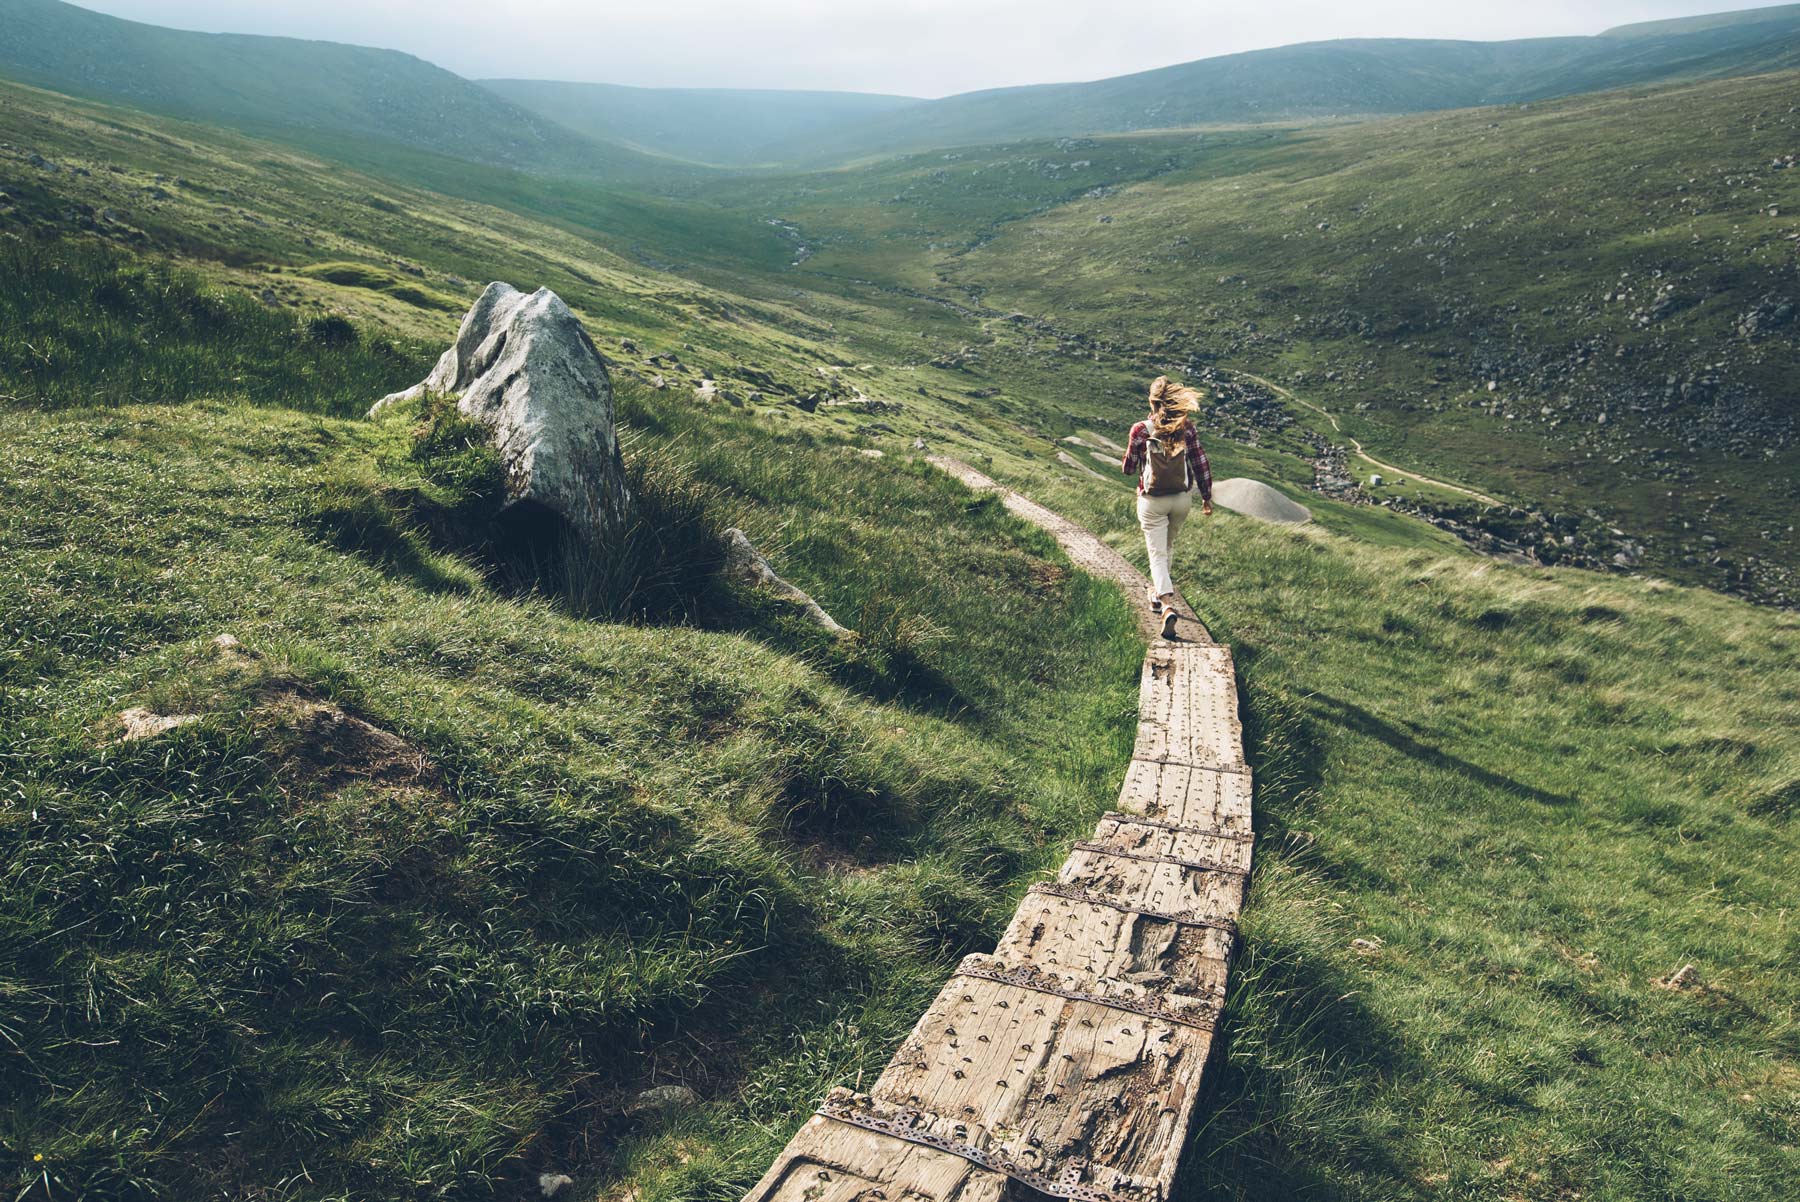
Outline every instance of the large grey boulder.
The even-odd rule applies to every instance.
[[[488,426],[505,465],[510,503],[531,502],[562,516],[577,530],[602,542],[623,523],[630,502],[615,426],[614,404],[605,363],[580,322],[557,295],[545,288],[527,295],[503,282],[491,283],[465,317],[455,341],[423,382],[374,404],[371,415],[431,393],[458,396],[457,409]]]

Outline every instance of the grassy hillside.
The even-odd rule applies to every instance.
[[[879,1065],[957,956],[992,938],[1024,883],[1094,816],[1130,740],[1137,647],[1123,602],[1071,573],[1047,542],[919,468],[861,460],[847,477],[843,450],[627,394],[639,492],[684,461],[712,501],[864,637],[841,649],[757,598],[699,584],[688,624],[585,621],[555,594],[524,592],[455,540],[465,503],[405,420],[381,425],[218,403],[7,416],[4,659],[1,968],[10,1054],[0,1066],[0,1169],[18,1196],[513,1197],[544,1170],[574,1170],[588,1183],[634,1170],[628,1148],[668,1131],[697,1152],[669,1188],[686,1197],[753,1177],[780,1127],[832,1081]],[[119,742],[123,709],[198,718],[144,742]],[[697,1089],[700,1101],[665,1115],[640,1108],[641,1091],[671,1084]],[[1029,650],[1007,632],[1029,624]]]
[[[912,155],[851,170],[757,181],[738,190],[740,204],[787,218],[812,251],[796,274],[824,289],[930,298],[965,315],[961,346],[934,341],[933,360],[954,362],[968,392],[995,390],[1039,429],[1062,435],[1129,421],[1144,378],[1164,371],[1214,378],[1222,404],[1210,423],[1221,433],[1296,460],[1330,461],[1318,448],[1355,439],[1398,472],[1349,456],[1350,474],[1387,478],[1371,495],[1486,525],[1524,553],[1655,571],[1777,602],[1799,596],[1790,518],[1795,451],[1791,377],[1800,286],[1795,274],[1794,72],[1751,79],[1427,117],[1326,131],[1259,130],[1083,139]],[[1524,512],[1480,515],[1450,494],[1415,485],[1418,472],[1496,495]],[[1302,403],[1286,403],[1242,372],[1277,382]]]
[[[1223,513],[1184,534],[1175,575],[1215,633],[1233,647],[1248,708],[1260,841],[1216,1104],[1186,1169],[1182,1198],[1545,1199],[1786,1198],[1800,1170],[1800,1029],[1794,1024],[1796,936],[1786,910],[1796,869],[1795,808],[1800,799],[1800,618],[1690,589],[1382,548],[1311,529],[1281,530]],[[1141,543],[1123,522],[1123,497],[1023,476],[1037,498],[1103,531],[1141,564]]]
[[[472,161],[531,170],[556,170],[616,179],[664,169],[652,159],[619,146],[600,144],[503,100],[482,87],[414,57],[394,51],[284,38],[185,32],[118,19],[55,0],[0,0],[0,74],[33,84],[286,139],[319,151],[349,140],[401,145]]]
[[[1800,597],[1790,522],[1799,443],[1792,389],[1800,171],[1792,170],[1796,74],[1644,94],[1617,94],[1510,111],[1481,111],[1305,137],[1259,160],[1226,157],[1113,195],[1083,199],[1007,230],[944,264],[946,278],[995,306],[1046,314],[1111,343],[1158,345],[1165,360],[1214,357],[1282,378],[1391,459],[1547,510],[1594,510],[1641,542],[1646,565],[1775,599]]]
[[[1341,177],[1429,212],[1447,154],[1487,154],[1492,113],[1389,131],[1397,147],[1278,132],[1095,140],[929,157],[742,188],[728,204],[623,196],[492,173],[489,205],[198,126],[8,86],[0,110],[0,407],[0,1038],[0,1169],[17,1197],[520,1198],[544,1170],[575,1175],[572,1197],[666,1202],[736,1198],[829,1086],[868,1078],[963,951],[987,945],[1026,884],[1110,805],[1130,750],[1139,650],[1122,599],[1074,574],[1047,539],[911,461],[915,437],[968,456],[1138,553],[1124,480],[1089,478],[1154,365],[1235,365],[1294,374],[1385,452],[1389,412],[1314,384],[1384,343],[1330,326],[1287,334],[1302,293],[1211,283],[1219,267],[1137,260],[1220,208],[1235,225],[1196,227],[1325,295],[1346,284],[1283,257],[1305,198]],[[1400,513],[1306,495],[1318,525],[1288,532],[1227,516],[1193,527],[1180,578],[1240,665],[1262,843],[1219,1073],[1180,1197],[1780,1199],[1799,1170],[1800,1068],[1791,923],[1800,719],[1792,614],[1650,581],[1494,564]],[[519,562],[492,543],[490,463],[440,411],[362,420],[369,399],[418,376],[487,278],[558,288],[614,358],[637,490],[671,515],[670,540],[637,541],[640,587],[615,595],[578,561]],[[1218,471],[1309,485],[1304,425],[1246,392],[1208,415]],[[714,531],[735,522],[861,638],[842,645],[711,576]],[[1522,113],[1544,155],[1611,109]],[[1749,88],[1672,97],[1682,111],[1783,114]],[[125,710],[188,720],[153,738],[121,742]],[[1714,147],[1762,147],[1721,115]],[[1401,174],[1357,180],[1377,148]],[[1221,290],[1195,305],[1179,281]]]
[[[507,79],[479,81],[489,90],[551,121],[599,140],[620,143],[649,152],[705,163],[732,166],[754,166],[765,161],[765,148],[778,143],[815,139],[848,122],[921,103],[914,98],[870,93],[729,89],[643,88],[606,84]]]
[[[483,198],[466,202],[214,131],[15,89],[6,110],[0,227],[39,236],[77,231],[181,256],[269,301],[313,313],[340,310],[439,338],[489,275],[549,285],[633,342],[623,367],[685,392],[711,376],[727,396],[799,427],[860,436],[891,453],[922,437],[939,449],[979,453],[996,444],[1047,464],[1083,429],[1120,435],[1150,374],[1219,372],[1213,446],[1263,475],[1307,488],[1324,445],[1355,439],[1399,473],[1349,458],[1349,474],[1387,478],[1364,498],[1423,508],[1546,561],[1624,565],[1774,600],[1793,596],[1794,544],[1787,536],[1793,421],[1781,383],[1792,366],[1793,277],[1789,75],[1321,132],[1267,130],[1082,139],[911,156],[848,171],[740,178],[731,189],[655,198],[422,157],[402,163],[403,174]],[[1502,497],[1521,512],[1482,514],[1416,472]],[[1233,370],[1272,379],[1332,416],[1278,399]],[[1394,515],[1394,534],[1430,541],[1430,530]]]
[[[1687,79],[1740,75],[1800,66],[1800,9],[1788,6],[1744,14],[1738,19],[1677,23],[1606,37],[1537,39],[1492,43],[1395,39],[1357,39],[1303,44],[1223,56],[1092,82],[1023,87],[968,93],[878,116],[808,139],[792,141],[770,152],[797,162],[817,163],[928,149],[1018,140],[1188,127],[1325,121],[1537,100],[1605,89]]]
[[[365,423],[228,403],[9,414],[4,722],[6,1025],[20,1054],[5,1061],[0,1141],[22,1194],[518,1197],[541,1170],[575,1173],[581,1197],[728,1198],[745,1187],[826,1087],[875,1071],[959,953],[992,938],[1018,891],[1107,805],[1129,750],[1137,646],[1121,599],[1081,581],[1041,537],[926,471],[626,390],[635,446],[679,455],[792,575],[866,635],[847,656],[747,596],[707,591],[685,625],[585,621],[553,595],[524,593],[443,537],[458,494],[406,422]],[[1552,575],[1219,516],[1185,546],[1181,576],[1242,665],[1262,844],[1212,1116],[1192,1152],[1183,1197],[1437,1197],[1778,1199],[1796,1169],[1800,1073],[1784,896],[1793,889],[1792,812],[1800,769],[1795,619],[1708,594],[1569,572]],[[1119,492],[1012,475],[1136,554]],[[145,742],[118,743],[120,711],[199,717]],[[658,1111],[643,1089],[692,1087],[696,1100]]]

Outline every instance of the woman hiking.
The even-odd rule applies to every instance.
[[[1176,595],[1170,572],[1171,555],[1178,532],[1191,511],[1194,490],[1202,497],[1202,514],[1212,515],[1210,463],[1200,443],[1190,415],[1198,409],[1201,396],[1194,390],[1159,376],[1149,387],[1150,416],[1131,427],[1122,472],[1138,476],[1137,515],[1144,534],[1152,579],[1149,594],[1152,611],[1162,614],[1162,636],[1172,640],[1178,619],[1174,606]]]

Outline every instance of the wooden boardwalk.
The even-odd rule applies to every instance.
[[[993,1202],[1034,1192],[1086,1202],[1164,1202],[1189,1133],[1219,1013],[1252,858],[1251,779],[1244,762],[1231,654],[1213,643],[1184,603],[1179,641],[1153,640],[1141,673],[1138,739],[1115,809],[1101,819],[1091,839],[1077,843],[1055,880],[1032,886],[993,953],[967,956],[866,1095],[834,1089],[747,1196],[745,1202]],[[1092,534],[952,459],[930,461],[974,488],[1001,492],[1008,508],[1050,531],[1079,567],[1120,584],[1153,637],[1161,623],[1150,614],[1143,575]]]

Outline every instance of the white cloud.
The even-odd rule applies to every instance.
[[[1752,0],[1524,0],[1447,3],[1442,0],[1254,0],[889,0],[635,0],[516,0],[504,7],[485,0],[83,0],[83,6],[138,20],[187,28],[320,38],[406,50],[465,75],[576,79],[658,86],[821,88],[939,95],[976,88],[1100,77],[1247,49],[1339,37],[1500,38],[1594,33],[1613,24],[1749,6]]]

